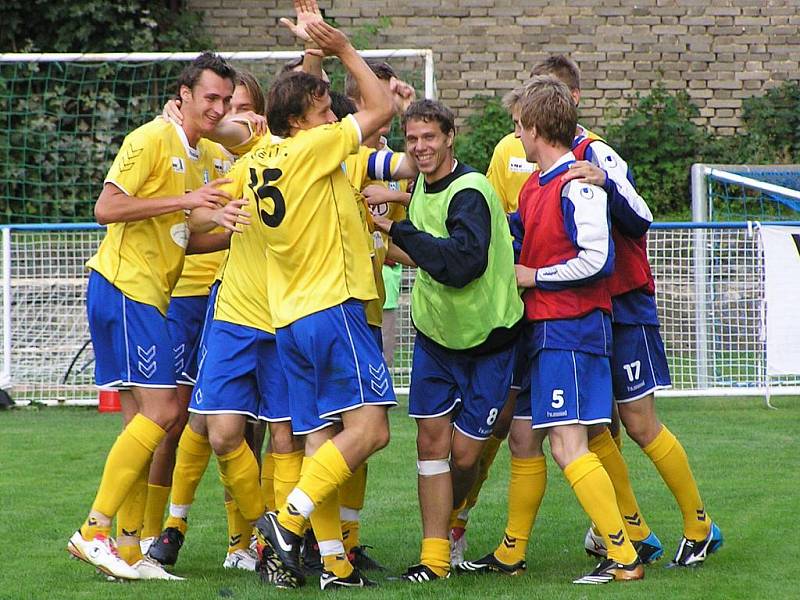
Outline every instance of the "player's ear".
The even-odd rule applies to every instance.
[[[190,88],[186,85],[182,85],[179,90],[179,94],[181,102],[185,102],[191,99],[192,92]]]
[[[448,148],[452,148],[455,134],[455,130],[451,130],[447,135],[447,140],[446,144]]]

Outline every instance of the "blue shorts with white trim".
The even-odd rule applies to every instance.
[[[172,346],[166,319],[156,307],[129,299],[97,271],[90,271],[86,300],[89,328],[95,355],[95,382],[100,387],[124,389],[132,387],[174,388],[176,384]]]
[[[534,355],[530,367],[530,383],[519,394],[514,418],[531,418],[533,428],[544,428],[572,424],[590,425],[610,422],[612,397],[610,363],[608,357],[576,351],[544,349]]]
[[[632,402],[647,396],[657,390],[671,387],[671,379],[663,343],[657,325],[635,325],[613,324],[613,349],[611,363],[614,397],[617,403]]]
[[[269,421],[289,420],[288,385],[279,359],[274,335],[252,327],[214,320],[209,329],[206,343],[207,351],[189,407],[190,412],[202,414],[241,414],[254,419],[259,418]]]
[[[196,361],[191,356],[201,335],[208,304],[209,296],[191,296],[189,297],[171,297],[167,313],[167,324],[172,342],[175,376],[177,383],[183,385],[194,385],[196,377],[185,376],[184,372],[196,372]]]
[[[393,406],[397,404],[390,376],[374,334],[366,320],[363,302],[352,299],[343,303],[306,316],[276,331],[278,350],[288,380],[292,381],[290,404],[293,431],[297,434],[306,434],[326,427],[339,418],[340,413],[368,404]]]
[[[451,418],[456,428],[468,437],[481,440],[487,439],[491,434],[495,420],[505,404],[515,365],[516,344],[496,353],[475,356],[449,351],[417,334],[414,349],[409,400],[409,415],[414,418],[433,418],[452,413]]]

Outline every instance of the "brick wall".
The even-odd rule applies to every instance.
[[[735,133],[742,99],[797,75],[800,67],[800,5],[794,0],[320,0],[320,7],[349,33],[365,32],[364,25],[390,20],[372,39],[372,46],[383,48],[417,47],[434,49],[439,96],[463,118],[474,109],[471,99],[478,95],[500,95],[526,77],[531,65],[553,53],[567,53],[577,61],[583,72],[581,121],[596,128],[609,105],[627,106],[632,98],[662,80],[668,89],[686,89],[701,109],[701,121],[723,134]],[[278,18],[293,15],[289,0],[188,0],[189,8],[205,11],[205,20],[222,50],[296,49],[292,36],[279,27]]]

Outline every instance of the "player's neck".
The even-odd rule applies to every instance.
[[[183,129],[189,144],[192,148],[196,148],[201,136],[200,128],[196,126],[188,116],[189,115],[184,114],[183,124],[179,126]]]
[[[453,154],[449,154],[437,167],[433,172],[424,174],[425,183],[429,184],[434,183],[442,179],[451,173],[452,173],[456,164]]]
[[[535,160],[542,172],[545,172],[549,169],[565,154],[570,151],[570,149],[561,145],[557,145],[541,144],[536,153]]]

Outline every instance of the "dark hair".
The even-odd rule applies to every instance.
[[[267,119],[271,132],[282,137],[288,137],[290,130],[289,118],[302,118],[315,100],[320,98],[329,92],[330,87],[328,83],[312,75],[302,72],[291,72],[276,80],[269,91],[267,99]]]
[[[254,75],[248,71],[239,70],[234,84],[243,86],[249,93],[254,112],[260,115],[265,115],[266,102],[263,90],[260,84]]]
[[[455,133],[455,118],[453,113],[450,109],[440,102],[428,99],[422,99],[414,102],[407,109],[402,118],[402,126],[405,131],[408,121],[417,120],[428,122],[434,121],[438,122],[442,132],[447,136],[451,131]]]
[[[334,90],[330,90],[329,92],[331,99],[331,109],[332,111],[340,121],[350,114],[357,112],[357,108],[353,100],[345,95]]]
[[[389,81],[393,78],[397,77],[393,68],[387,62],[382,62],[366,61],[367,64],[380,81]],[[358,84],[353,76],[348,71],[345,81],[345,95],[357,101],[360,97],[360,92]]]
[[[196,58],[188,65],[184,68],[178,78],[177,85],[177,96],[180,97],[180,90],[183,85],[192,90],[199,80],[204,70],[210,70],[221,78],[228,79],[234,84],[236,80],[236,71],[225,59],[214,53],[207,51]]]
[[[280,77],[288,73],[293,72],[297,67],[302,66],[304,58],[304,54],[299,57],[291,60],[285,63],[281,68],[277,76]]]
[[[550,57],[534,66],[531,72],[531,77],[542,75],[550,75],[554,76],[567,85],[571,91],[580,90],[580,69],[574,61],[565,55],[559,54]]]

